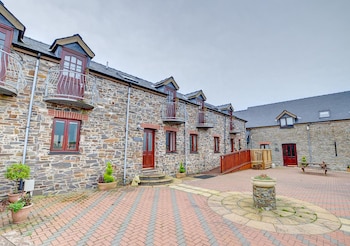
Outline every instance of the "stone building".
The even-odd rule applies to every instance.
[[[184,163],[188,173],[192,174],[212,169],[220,165],[220,156],[239,148],[246,148],[245,138],[245,121],[233,115],[233,108],[231,104],[216,106],[207,103],[205,93],[200,90],[185,95],[178,92],[179,87],[173,76],[158,82],[151,82],[92,61],[95,54],[78,34],[53,40],[52,44],[45,44],[25,36],[25,27],[0,1],[0,139],[0,194],[4,194],[11,189],[12,184],[4,178],[4,173],[9,164],[21,162],[31,166],[31,175],[35,180],[35,191],[39,194],[57,193],[77,189],[95,188],[98,178],[103,172],[107,161],[111,161],[114,166],[116,176],[122,183],[126,184],[144,169],[152,169],[168,175],[173,175],[177,172],[180,162]]]
[[[350,163],[350,151],[347,149],[350,144],[350,91],[337,93],[276,103],[272,104],[250,107],[246,110],[240,111],[236,111],[233,115],[247,120],[246,127],[248,148],[271,148],[272,152],[272,160],[276,165],[295,166],[301,160],[302,156],[306,156],[308,163],[321,163],[324,161],[330,169],[337,170],[345,170]]]

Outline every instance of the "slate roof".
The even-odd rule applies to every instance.
[[[109,76],[113,78],[145,88],[159,93],[166,94],[156,88],[157,83],[154,83],[140,78],[118,70],[96,62],[90,60],[89,69],[98,73]],[[13,45],[23,48],[27,50],[33,51],[38,53],[39,52],[44,55],[59,59],[50,49],[50,45],[46,44],[24,36],[22,41],[15,41]],[[184,95],[184,94],[177,92],[177,97],[182,100],[192,104],[194,103],[189,100],[191,95],[192,96],[197,93],[203,93],[202,90],[198,90],[198,91]],[[228,115],[224,112],[217,107],[207,103],[204,103],[206,107],[223,114]]]
[[[343,92],[318,96],[293,100],[259,106],[249,107],[245,110],[233,112],[233,115],[243,119],[247,120],[246,127],[249,128],[273,126],[279,125],[276,118],[285,110],[297,116],[297,120],[295,124],[320,122],[327,121],[350,119],[350,91]],[[319,118],[319,112],[330,110],[330,117],[324,118]]]

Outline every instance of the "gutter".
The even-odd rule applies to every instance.
[[[36,63],[32,89],[30,100],[28,116],[27,120],[25,136],[24,145],[23,155],[22,159],[22,163],[25,164],[26,158],[27,149],[29,132],[31,119],[32,113],[32,109],[33,105],[34,97],[37,81],[39,65],[40,65],[40,61],[41,53],[38,53]]]
[[[126,185],[126,177],[127,159],[127,155],[128,143],[129,125],[129,116],[130,100],[131,84],[129,83],[128,91],[127,104],[126,116],[126,120],[125,124],[126,124],[125,136],[125,140],[124,157],[124,167],[123,180],[123,184]]]

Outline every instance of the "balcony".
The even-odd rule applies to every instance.
[[[83,109],[89,110],[93,109],[96,105],[98,98],[98,92],[97,88],[96,79],[94,76],[82,74],[82,73],[66,70],[50,69],[46,81],[45,90],[44,101],[57,104],[70,106],[77,107]]]
[[[21,90],[26,86],[26,82],[24,78],[23,71],[23,66],[21,62],[21,58],[17,54],[13,53],[8,53],[1,49],[0,50],[0,95],[13,96],[17,96],[20,90]]]
[[[169,102],[167,101],[166,103],[162,105],[162,118],[163,122],[173,124],[183,124],[185,121],[185,104],[184,104],[177,102]]]
[[[208,128],[213,128],[215,124],[215,116],[204,110],[200,109],[199,108],[198,117],[198,121],[196,127],[199,128],[207,129]]]

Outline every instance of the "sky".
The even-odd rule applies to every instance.
[[[2,0],[6,8],[16,16],[26,28],[25,36],[50,45],[58,38],[79,34],[95,54],[94,61],[122,71],[154,83],[172,76],[180,87],[179,92],[185,94],[199,90],[203,91],[209,103],[216,106],[231,103],[235,111],[244,110],[249,107],[302,98],[346,91],[350,90],[350,0],[102,0]]]

